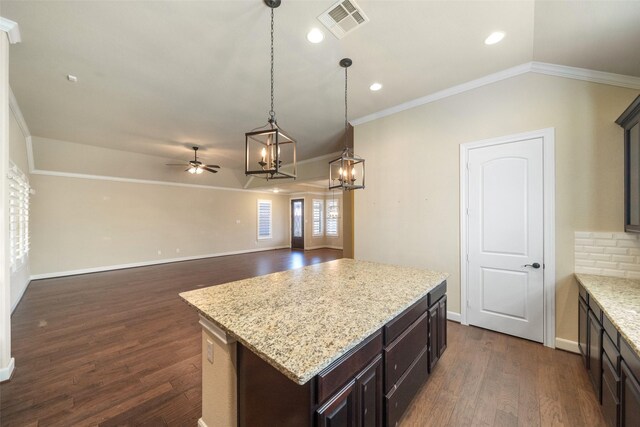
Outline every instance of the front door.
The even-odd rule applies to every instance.
[[[291,200],[291,249],[304,249],[304,199],[298,199],[294,200]]]
[[[468,179],[468,320],[470,324],[542,343],[544,334],[543,238],[544,234],[543,199],[543,138],[533,138],[495,145],[476,148],[469,150]]]

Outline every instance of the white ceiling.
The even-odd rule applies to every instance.
[[[10,83],[33,135],[166,157],[188,157],[191,144],[203,145],[203,160],[241,169],[245,132],[266,123],[269,106],[269,10],[261,0],[203,1],[2,1],[1,15],[20,24],[22,43],[11,46]],[[357,1],[372,21],[339,41],[325,30],[325,42],[314,46],[304,38],[309,28],[320,25],[315,18],[334,2],[285,0],[276,11],[276,110],[279,124],[298,140],[299,158],[304,159],[340,150],[343,127],[343,72],[337,61],[346,56],[351,57],[349,102],[350,118],[360,117],[503,69],[534,60],[640,76],[640,1],[557,2],[553,1]],[[483,40],[494,30],[506,31],[504,42],[486,47]],[[371,92],[367,87],[376,80],[385,85],[380,92]],[[67,73],[78,76],[75,85],[66,80]]]

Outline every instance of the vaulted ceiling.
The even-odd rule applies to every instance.
[[[33,135],[177,159],[189,154],[189,146],[196,144],[206,147],[204,159],[232,168],[242,168],[245,132],[266,123],[269,104],[269,10],[261,0],[198,1],[2,1],[0,15],[19,23],[23,42],[10,47],[10,83]],[[299,157],[303,159],[340,150],[343,127],[343,71],[337,64],[342,57],[351,57],[349,102],[350,118],[360,117],[482,76],[533,60],[640,77],[640,1],[385,1],[357,0],[371,21],[339,41],[315,19],[334,2],[284,0],[276,12],[276,111],[280,125],[299,140]],[[304,37],[312,26],[324,29],[325,42],[311,45]],[[483,40],[495,29],[507,33],[503,42],[488,47]],[[385,85],[378,93],[368,90],[374,80]],[[78,77],[78,83],[71,83],[65,78],[69,73]]]

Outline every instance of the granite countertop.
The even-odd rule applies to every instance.
[[[181,297],[194,307],[205,317],[295,382],[302,385],[380,328],[447,278],[448,274],[425,270],[347,259],[333,261],[182,293]]]
[[[596,301],[620,333],[640,358],[640,280],[575,273],[576,278]]]

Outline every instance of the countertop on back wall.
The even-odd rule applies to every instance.
[[[576,273],[575,276],[601,308],[627,342],[640,358],[640,280]]]
[[[179,294],[200,313],[297,384],[304,384],[333,362],[353,348],[445,280],[449,274],[439,272],[347,259],[340,259],[297,269],[248,279]]]

